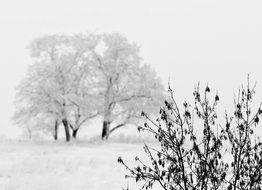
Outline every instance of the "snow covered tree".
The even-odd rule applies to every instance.
[[[90,99],[95,96],[91,93],[93,83],[92,78],[92,68],[89,63],[89,50],[95,47],[97,39],[92,35],[85,35],[63,36],[54,35],[52,36],[46,36],[36,39],[30,44],[30,48],[32,55],[36,60],[35,63],[30,66],[27,77],[22,81],[18,87],[16,101],[19,107],[13,119],[20,121],[22,117],[24,122],[30,119],[34,119],[34,116],[41,114],[45,116],[44,118],[53,117],[55,121],[55,140],[57,137],[58,124],[62,122],[65,128],[66,140],[70,141],[70,126],[72,129],[75,137],[78,130],[83,123],[88,119],[97,115],[94,104],[99,103]],[[87,111],[86,107],[91,107],[93,108]]]
[[[117,33],[100,35],[95,34],[78,34],[70,36],[62,35],[54,35],[41,37],[34,40],[30,45],[31,54],[35,61],[30,67],[27,77],[21,82],[18,88],[16,101],[19,108],[14,117],[17,122],[22,121],[28,121],[41,115],[42,121],[46,120],[52,122],[50,130],[54,129],[54,138],[57,139],[57,133],[59,124],[63,124],[65,129],[66,138],[68,142],[71,136],[70,131],[75,139],[81,126],[88,120],[100,115],[103,115],[103,121],[102,138],[107,139],[110,134],[117,129],[128,124],[136,124],[140,119],[141,111],[146,111],[151,112],[152,108],[158,106],[163,99],[163,86],[153,69],[146,65],[142,65],[138,47],[134,44],[129,43],[126,38]]]
[[[52,86],[50,75],[52,65],[33,64],[29,69],[27,77],[23,80],[21,82],[17,88],[16,101],[17,109],[13,117],[13,119],[17,124],[22,125],[26,128],[28,132],[32,133],[40,128],[36,126],[32,126],[33,122],[35,125],[36,123],[32,121],[37,119],[37,120],[43,123],[50,118],[58,121],[54,124],[51,123],[49,124],[55,127],[50,131],[55,133],[58,129],[58,122],[61,116],[60,102],[56,99],[54,90],[49,88]],[[54,137],[57,138],[57,134],[54,134]],[[48,74],[50,74],[48,79],[47,76]],[[41,125],[39,122],[37,125]]]
[[[98,82],[96,73],[92,58],[92,52],[94,48],[96,48],[99,36],[90,34],[86,35],[78,34],[70,37],[70,44],[67,44],[67,48],[69,48],[71,53],[64,62],[69,61],[69,64],[73,64],[74,68],[70,70],[70,77],[72,81],[70,93],[68,93],[67,98],[70,105],[69,120],[69,125],[72,130],[72,137],[76,138],[79,130],[82,125],[87,121],[101,114],[101,101],[99,100],[99,96],[97,96],[97,90]]]
[[[141,65],[141,58],[139,55],[139,49],[136,45],[131,43],[123,36],[117,33],[113,33],[102,35],[97,49],[94,49],[93,54],[93,58],[96,63],[96,66],[99,78],[99,93],[102,97],[104,106],[103,109],[103,116],[102,139],[107,139],[110,134],[117,129],[128,124],[135,124],[140,118],[142,111],[148,111],[152,112],[156,106],[158,107],[164,98],[163,89],[164,89],[159,78],[157,77],[155,72],[147,65]]]

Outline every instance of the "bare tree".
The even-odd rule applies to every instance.
[[[250,85],[249,75],[248,77],[248,81],[246,86],[242,86],[239,90],[237,97],[235,97],[234,104],[235,105],[234,110],[233,116],[230,117],[229,114],[226,114],[226,125],[225,130],[222,130],[229,140],[230,148],[230,153],[232,157],[231,168],[232,166],[232,175],[228,179],[228,189],[239,190],[250,189],[248,190],[258,189],[262,189],[262,144],[255,134],[256,127],[259,123],[262,113],[262,103],[257,106],[256,110],[252,110],[253,98],[255,92],[255,88],[256,84],[253,86]]]
[[[143,127],[139,127],[139,131],[146,131],[154,135],[160,144],[162,148],[155,148],[145,145],[144,149],[152,164],[146,164],[142,159],[135,157],[139,165],[135,168],[131,168],[125,164],[121,157],[117,161],[121,163],[128,169],[129,173],[127,177],[135,178],[136,182],[143,181],[142,189],[151,189],[155,182],[159,183],[162,189],[169,190],[178,189],[182,190],[199,189],[205,190],[210,189],[219,189],[220,185],[225,181],[226,173],[228,166],[221,160],[222,156],[222,135],[218,133],[214,129],[217,120],[216,107],[219,100],[218,94],[214,99],[209,98],[210,89],[207,85],[203,96],[200,95],[199,88],[196,88],[194,92],[195,101],[193,110],[188,102],[184,102],[183,108],[180,108],[174,97],[173,91],[169,86],[170,98],[160,110],[160,117],[155,121],[151,119],[144,112],[143,115],[149,120]],[[196,125],[193,117],[194,113],[197,115],[198,121]],[[202,134],[197,131],[201,130]]]
[[[183,103],[185,109],[181,109],[175,100],[172,90],[170,88],[171,100],[165,102],[165,106],[160,109],[160,118],[155,121],[144,114],[148,121],[144,126],[139,128],[140,131],[147,131],[154,135],[162,147],[156,149],[145,144],[144,149],[150,160],[149,164],[142,159],[136,157],[135,159],[139,165],[135,167],[129,167],[119,156],[118,161],[125,166],[128,171],[127,177],[135,178],[136,182],[140,181],[144,184],[141,189],[151,189],[154,183],[159,183],[162,189],[169,190],[179,189],[180,190],[194,190],[198,189],[205,190],[211,189],[218,190],[254,190],[262,188],[262,144],[255,134],[255,128],[259,123],[262,113],[261,104],[257,106],[257,110],[253,111],[252,106],[255,85],[251,86],[248,77],[248,83],[246,87],[242,86],[237,97],[234,101],[235,105],[234,112],[232,118],[226,113],[226,121],[225,128],[217,119],[217,112],[216,108],[220,97],[216,94],[213,100],[209,98],[210,88],[206,87],[203,96],[199,92],[198,86],[194,92],[195,101],[193,110],[188,102]],[[200,122],[192,118],[195,114]]]

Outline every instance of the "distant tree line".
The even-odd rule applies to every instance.
[[[123,36],[118,33],[104,34],[89,34],[61,35],[49,35],[34,39],[29,46],[29,50],[34,61],[29,67],[27,74],[18,86],[15,99],[16,111],[13,117],[14,122],[24,128],[28,133],[29,137],[36,131],[51,133],[56,141],[58,138],[58,130],[61,124],[64,128],[66,139],[69,142],[71,137],[76,138],[80,128],[93,118],[98,117],[102,117],[101,130],[101,139],[108,139],[109,135],[116,130],[126,125],[131,124],[137,125],[141,118],[141,111],[153,113],[153,110],[160,105],[164,98],[164,89],[160,80],[153,69],[148,64],[142,64],[142,59],[139,54],[139,47],[135,44],[130,42]]]

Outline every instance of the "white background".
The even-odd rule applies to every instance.
[[[203,1],[174,1],[132,0],[128,1],[122,0],[98,0],[94,1],[82,0],[25,0],[21,1],[10,0],[6,1],[0,0],[0,130],[0,134],[15,136],[19,133],[10,121],[14,108],[13,103],[15,91],[15,87],[25,75],[27,67],[32,61],[26,48],[29,42],[36,37],[46,34],[89,32],[106,32],[117,31],[126,36],[129,40],[138,44],[141,48],[141,55],[144,59],[144,62],[152,65],[166,85],[169,76],[179,98],[184,99],[191,96],[194,84],[199,81],[204,85],[208,82],[211,87],[219,92],[224,100],[223,108],[229,106],[233,96],[233,89],[237,89],[240,84],[245,81],[248,71],[254,81],[258,81],[257,92],[257,98],[262,97],[262,72],[261,68],[262,58],[262,1],[244,1],[240,0],[234,1],[225,0],[213,1],[209,0]]]

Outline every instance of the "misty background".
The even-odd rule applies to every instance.
[[[13,125],[10,119],[14,111],[14,102],[15,88],[21,79],[25,76],[28,65],[32,62],[27,46],[34,38],[47,34],[72,34],[82,32],[121,32],[129,41],[134,42],[140,46],[140,51],[145,63],[151,64],[166,85],[169,78],[179,100],[191,98],[194,85],[199,81],[203,84],[209,83],[212,90],[217,90],[221,96],[222,107],[230,107],[233,99],[233,89],[237,89],[241,83],[245,83],[247,74],[251,73],[251,81],[258,81],[256,98],[261,100],[262,94],[261,66],[262,58],[261,54],[262,46],[262,1],[244,1],[140,1],[136,0],[130,1],[113,0],[83,1],[78,0],[70,1],[40,1],[26,0],[24,1],[8,1],[0,3],[0,84],[1,88],[0,103],[1,118],[0,133],[9,137],[16,137],[19,133],[19,129]]]

